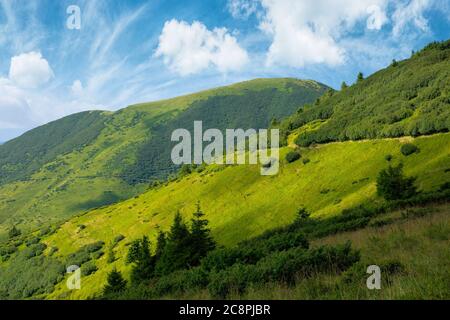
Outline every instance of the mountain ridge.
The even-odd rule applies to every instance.
[[[63,220],[75,213],[122,200],[142,192],[152,180],[166,177],[177,169],[170,161],[170,133],[176,128],[185,127],[192,119],[204,121],[205,127],[267,127],[272,117],[283,118],[307,102],[312,102],[330,88],[318,83],[289,78],[276,79],[261,79],[243,82],[170,99],[135,105],[114,112],[100,111],[89,111],[75,114],[34,129],[0,147],[0,235],[5,233],[7,228],[14,224],[27,224],[40,225],[46,221],[53,223],[58,220]]]

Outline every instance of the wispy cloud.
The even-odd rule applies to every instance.
[[[26,0],[0,0],[0,142],[6,137],[74,112],[97,108],[113,110],[138,102],[164,98],[256,77],[289,76],[313,78],[331,84],[340,83],[344,78],[353,79],[356,71],[371,72],[389,63],[393,57],[406,57],[412,49],[417,49],[428,41],[448,36],[450,21],[444,26],[445,19],[450,16],[450,4],[443,0],[314,0],[248,0],[210,1],[193,0],[170,6],[163,1],[81,0],[76,1]],[[65,27],[67,15],[65,6],[75,4],[81,7],[81,30],[70,30]],[[27,57],[14,66],[11,73],[12,57]],[[444,22],[435,23],[436,12]],[[191,5],[196,10],[185,10]]]

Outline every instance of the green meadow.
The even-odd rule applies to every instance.
[[[148,234],[153,241],[158,230],[168,230],[175,213],[179,210],[187,221],[194,211],[196,202],[200,201],[211,227],[213,236],[221,245],[232,246],[243,240],[256,236],[267,230],[287,225],[292,222],[299,207],[306,207],[317,220],[340,214],[345,209],[369,202],[374,203],[383,201],[376,194],[376,177],[379,171],[388,166],[387,155],[392,155],[392,163],[404,163],[406,176],[418,176],[417,185],[421,191],[433,191],[450,179],[450,134],[437,134],[417,138],[381,139],[352,142],[341,142],[300,149],[301,160],[288,164],[282,159],[279,174],[275,176],[260,176],[258,166],[210,166],[200,173],[196,172],[160,187],[149,190],[138,196],[111,206],[103,207],[73,218],[59,228],[56,233],[42,240],[49,247],[59,248],[54,256],[63,258],[84,245],[100,241],[110,244],[119,233],[126,237],[115,248],[116,262],[108,264],[105,255],[95,262],[99,270],[83,279],[82,290],[68,292],[63,281],[48,298],[87,298],[97,293],[104,283],[107,273],[115,267],[126,275],[129,270],[124,261],[128,248],[126,243]],[[407,156],[401,155],[400,148],[404,143],[413,143],[419,147],[420,152]],[[281,160],[290,148],[283,148],[281,152]],[[306,165],[302,159],[309,159]]]
[[[304,104],[314,101],[329,88],[316,82],[284,78],[280,79],[258,79],[171,99],[134,105],[115,112],[86,112],[69,116],[30,131],[19,137],[0,146],[0,239],[5,239],[8,229],[15,225],[28,232],[67,220],[71,216],[126,199],[141,193],[154,179],[165,179],[177,170],[170,160],[170,133],[176,128],[189,128],[194,119],[202,119],[205,127],[221,128],[263,128],[268,126],[272,118],[285,118]]]

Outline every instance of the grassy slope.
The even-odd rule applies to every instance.
[[[405,211],[397,211],[386,214],[377,218],[387,221],[391,219],[393,223],[380,227],[369,227],[356,231],[329,236],[314,242],[313,246],[325,244],[334,245],[344,243],[349,239],[356,248],[361,249],[361,268],[359,274],[352,274],[351,281],[344,283],[343,276],[329,275],[318,276],[311,279],[299,279],[293,288],[278,284],[270,284],[261,288],[255,288],[242,296],[231,297],[237,299],[390,299],[448,299],[450,294],[450,208],[448,203],[443,205],[433,205],[422,208],[409,209],[407,213],[419,213],[418,217],[404,219],[401,214]],[[382,265],[388,262],[399,262],[405,270],[391,274],[382,269],[382,285],[381,290],[368,290],[366,286],[366,280],[369,275],[365,273],[366,267],[373,264]],[[208,293],[197,293],[198,298],[208,298]]]
[[[303,111],[293,115],[280,126],[284,129],[298,128],[304,123],[319,119],[327,120],[313,130],[301,133],[297,143],[305,146],[314,143],[324,143],[332,141],[339,141],[421,135],[439,132],[448,132],[450,128],[450,40],[442,43],[430,45],[410,58],[392,65],[375,73],[366,79],[339,92],[324,95],[311,106],[306,106]]]
[[[359,300],[372,299],[381,300],[410,299],[448,299],[450,295],[450,208],[448,204],[435,204],[386,213],[375,219],[379,221],[387,221],[388,225],[378,226],[369,226],[356,231],[340,233],[315,240],[311,243],[311,247],[342,244],[350,240],[353,247],[361,251],[361,261],[353,266],[350,270],[341,275],[331,274],[318,274],[308,279],[298,275],[295,285],[291,286],[281,283],[269,283],[262,285],[250,287],[244,294],[232,294],[227,298],[237,300],[241,299],[286,300],[311,300],[342,299]],[[367,290],[366,281],[369,276],[366,272],[367,266],[375,264],[381,266],[381,290]],[[207,290],[197,290],[176,295],[166,296],[165,299],[213,299]],[[403,269],[395,272],[389,271],[386,267],[388,263],[399,263]],[[405,217],[406,212],[410,217]]]
[[[19,224],[19,228],[26,230],[39,227],[45,224],[62,221],[77,213],[96,207],[128,198],[143,191],[147,181],[131,185],[125,182],[124,167],[134,167],[140,146],[144,145],[153,136],[149,127],[159,121],[169,121],[175,118],[194,103],[199,103],[213,97],[223,97],[241,95],[262,90],[273,90],[282,95],[290,96],[294,88],[300,92],[308,92],[314,96],[307,98],[310,102],[327,88],[312,81],[303,81],[292,79],[258,79],[172,99],[132,106],[114,113],[92,113],[98,117],[92,120],[90,113],[74,115],[33,130],[18,138],[0,146],[0,175],[4,180],[0,180],[0,238],[4,237],[7,229],[13,224]],[[278,114],[289,114],[294,110],[282,110],[282,106],[278,106]],[[87,133],[77,139],[76,134],[81,131]],[[63,134],[69,135],[66,139],[60,139]],[[77,120],[87,118],[85,122]]]
[[[92,211],[85,215],[75,218],[64,224],[58,232],[44,240],[49,245],[59,248],[58,255],[64,256],[77,250],[80,246],[100,240],[108,243],[120,233],[128,238],[117,246],[116,256],[121,258],[112,265],[106,265],[106,256],[97,261],[99,269],[96,273],[83,279],[83,289],[66,296],[63,283],[50,297],[55,298],[61,296],[73,298],[85,298],[97,292],[104,282],[108,271],[115,265],[118,269],[127,271],[123,258],[127,251],[126,242],[146,234],[154,236],[159,225],[165,231],[171,222],[174,214],[178,209],[187,219],[193,211],[195,202],[199,199],[210,222],[214,236],[221,244],[232,245],[241,240],[261,233],[266,230],[290,223],[293,219],[298,208],[304,206],[314,213],[315,217],[325,217],[339,213],[342,209],[352,207],[368,200],[378,201],[375,192],[375,179],[378,172],[387,165],[385,155],[390,154],[394,156],[394,162],[404,161],[406,175],[418,175],[418,185],[425,191],[435,189],[444,182],[450,180],[449,164],[450,146],[450,134],[440,134],[426,137],[376,140],[354,142],[332,143],[302,150],[303,157],[312,161],[305,165],[300,161],[290,164],[282,164],[280,174],[272,177],[260,176],[257,166],[212,167],[201,173],[195,173],[182,179],[118,204]],[[401,143],[413,141],[422,149],[420,153],[405,157],[399,153]],[[81,231],[77,227],[82,224],[87,227]],[[287,151],[285,147],[280,154],[284,155]]]

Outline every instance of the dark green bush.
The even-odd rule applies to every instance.
[[[8,263],[0,267],[0,288],[4,290],[3,299],[22,299],[29,298],[33,295],[48,293],[52,292],[56,284],[64,279],[65,270],[64,265],[57,260],[53,258],[42,255],[45,244],[37,244],[24,249],[11,257]]]
[[[26,240],[26,246],[28,246],[28,247],[34,244],[35,244],[39,243],[41,239],[38,237],[33,237],[30,239]]]
[[[94,262],[90,261],[86,263],[81,267],[81,273],[83,276],[87,276],[92,274],[96,272],[98,269]]]
[[[17,237],[21,235],[21,231],[15,226],[14,226],[9,230],[8,235],[10,239]]]
[[[403,167],[401,164],[396,167],[389,166],[388,168],[380,172],[377,178],[377,193],[381,196],[387,200],[391,200],[406,199],[410,198],[417,194],[417,190],[414,184],[417,178],[413,177],[404,177],[403,172]]]
[[[237,264],[224,270],[211,274],[208,289],[213,296],[219,298],[225,298],[232,292],[242,293],[249,285],[257,285],[272,282],[283,282],[289,284],[293,284],[297,276],[304,277],[308,277],[319,272],[335,272],[339,273],[347,269],[360,259],[359,252],[351,249],[350,243],[341,246],[331,247],[324,246],[314,249],[306,250],[302,248],[296,248],[284,251],[276,252],[266,257],[254,265],[247,265]]]
[[[97,259],[103,255],[103,251],[99,251],[103,248],[105,242],[99,241],[94,243],[90,244],[84,246],[74,253],[68,255],[66,259],[66,264],[67,266],[74,265],[80,266],[85,263],[91,260],[92,258]]]
[[[401,152],[404,156],[408,156],[419,151],[419,149],[416,145],[409,143],[405,144],[403,144],[401,148]]]
[[[44,251],[47,247],[45,244],[39,243],[37,244],[33,244],[26,248],[22,251],[22,255],[29,259],[35,257],[40,256]]]
[[[446,182],[440,186],[439,191],[443,191],[450,190],[450,181],[449,181],[447,182]]]
[[[287,153],[285,158],[288,163],[291,163],[296,161],[300,159],[301,157],[300,153],[296,151],[291,151]]]
[[[115,245],[119,243],[120,242],[125,239],[125,238],[126,237],[121,234],[118,235],[114,238],[113,243]]]

